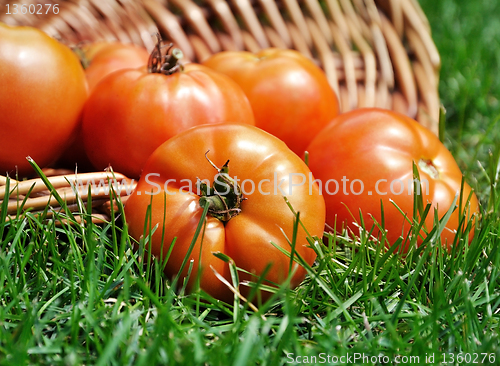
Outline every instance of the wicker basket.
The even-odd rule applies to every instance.
[[[122,202],[126,201],[127,195],[131,193],[137,183],[119,173],[109,172],[103,172],[76,174],[72,172],[50,169],[44,169],[43,173],[51,186],[66,203],[62,208],[60,203],[43,179],[39,178],[20,181],[0,175],[0,206],[4,203],[7,193],[8,186],[10,193],[6,207],[6,215],[12,218],[17,216],[19,212],[29,210],[35,215],[41,215],[45,220],[54,218],[54,214],[69,211],[73,213],[72,218],[78,223],[82,222],[83,213],[87,208],[87,204],[91,196],[92,214],[91,218],[94,223],[102,223],[110,219],[111,204],[110,197],[117,196],[122,196]],[[69,221],[61,215],[56,218],[56,224]],[[116,205],[113,210],[117,211]],[[0,212],[4,208],[0,207]]]
[[[170,39],[183,51],[187,61],[202,61],[210,55],[223,50],[243,50],[256,51],[266,47],[294,48],[314,60],[325,71],[332,86],[339,95],[342,113],[360,107],[376,106],[401,112],[415,119],[438,135],[440,103],[437,89],[440,58],[431,36],[428,22],[416,0],[190,0],[81,0],[59,1],[39,0],[1,1],[3,10],[9,4],[12,13],[15,4],[58,4],[56,15],[53,10],[44,15],[24,14],[0,14],[0,21],[10,24],[35,26],[71,45],[82,41],[115,40],[143,45],[150,51],[154,45],[154,34],[159,32],[164,39]]]

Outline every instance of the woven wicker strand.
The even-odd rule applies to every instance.
[[[428,22],[416,0],[253,0],[172,0],[168,1],[154,0],[72,0],[59,2],[59,13],[39,16],[30,14],[2,15],[0,20],[9,24],[23,24],[37,27],[69,44],[75,44],[81,41],[114,40],[139,44],[151,50],[155,41],[151,36],[159,31],[163,37],[171,40],[183,50],[186,61],[200,62],[214,53],[224,50],[248,50],[254,52],[267,47],[276,47],[296,49],[313,60],[324,69],[333,88],[338,93],[343,113],[356,108],[375,106],[399,111],[414,118],[437,134],[439,115],[438,77],[440,58],[431,36]],[[50,3],[51,1],[22,0],[8,2],[21,4]]]
[[[132,192],[135,187],[135,182],[118,173],[104,172],[96,173],[71,174],[51,176],[47,178],[56,191],[64,199],[67,205],[67,210],[76,214],[75,218],[79,221],[81,208],[77,202],[87,202],[89,198],[88,186],[92,187],[90,195],[92,199],[93,217],[93,222],[102,222],[109,218],[110,206],[110,194],[114,193],[119,196],[125,196]],[[55,211],[61,211],[58,201],[50,192],[41,178],[19,181],[10,178],[9,186],[10,192],[6,210],[8,215],[14,215],[21,209],[25,211],[29,210],[36,214],[43,214],[47,218],[53,217],[54,211],[49,210],[44,212],[47,206],[53,207]],[[0,176],[0,203],[7,195],[6,189],[7,177]],[[57,170],[50,172],[46,170],[46,175],[51,173],[58,174]]]

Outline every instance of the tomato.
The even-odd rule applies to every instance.
[[[171,278],[178,273],[192,240],[203,211],[201,204],[202,200],[210,201],[214,207],[221,207],[217,196],[199,197],[203,190],[197,191],[197,179],[204,180],[208,187],[219,172],[210,164],[209,159],[224,173],[224,167],[226,175],[237,181],[238,190],[245,198],[238,202],[228,198],[221,210],[210,210],[205,222],[203,236],[199,237],[189,258],[193,260],[193,271],[189,279],[189,286],[193,285],[200,269],[199,260],[201,250],[201,288],[218,299],[230,300],[232,295],[227,286],[214,276],[211,266],[231,283],[228,264],[213,256],[212,252],[221,252],[231,257],[237,266],[257,276],[261,274],[268,263],[273,263],[266,279],[275,283],[281,283],[288,275],[290,259],[270,243],[292,252],[287,240],[293,240],[294,215],[283,198],[284,194],[288,198],[294,210],[300,212],[300,220],[311,235],[322,237],[325,215],[324,199],[318,194],[318,186],[311,180],[311,185],[301,184],[304,178],[309,179],[310,172],[304,162],[275,137],[253,126],[234,124],[216,124],[196,127],[177,135],[160,146],[149,159],[136,189],[126,203],[125,214],[129,232],[134,238],[139,239],[143,236],[148,206],[152,201],[151,216],[151,227],[158,226],[152,237],[151,253],[160,258],[167,253],[172,242],[177,238],[164,272]],[[299,226],[295,249],[310,265],[314,261],[316,254],[308,245],[303,227]],[[291,282],[292,287],[298,285],[305,276],[305,270],[294,263],[295,274]],[[217,189],[226,200],[235,185],[231,184],[231,190]],[[240,271],[240,280],[257,280]],[[241,285],[242,293],[247,294],[249,289]],[[187,265],[181,275],[187,275]],[[162,234],[165,229],[164,238],[162,243]]]
[[[398,113],[374,108],[357,110],[340,115],[315,138],[307,149],[309,153],[309,166],[314,175],[322,184],[322,193],[325,199],[327,210],[326,222],[333,228],[345,227],[359,234],[360,210],[366,230],[371,230],[374,220],[380,224],[384,221],[388,240],[392,245],[402,235],[404,244],[403,251],[408,250],[410,225],[403,215],[391,202],[391,199],[410,221],[413,217],[414,186],[413,181],[413,161],[417,165],[422,188],[420,192],[423,204],[432,203],[432,207],[426,220],[427,232],[433,228],[434,211],[436,207],[440,220],[451,206],[461,186],[462,174],[452,155],[435,135],[410,118]],[[451,248],[459,223],[459,210],[455,210],[442,233],[441,238],[443,245]],[[463,210],[467,209],[470,217],[478,213],[478,201],[470,186],[465,184],[463,192]],[[465,202],[471,193],[472,195],[467,208]],[[383,204],[383,221],[381,214],[381,204]]]
[[[206,60],[203,64],[229,76],[241,86],[248,98],[254,113],[256,126],[276,136],[285,142],[291,150],[301,157],[308,145],[320,130],[328,124],[339,112],[338,100],[323,71],[307,58],[296,51],[270,48],[256,54],[242,51],[230,51],[218,53]]]
[[[8,172],[13,175],[17,166],[19,176],[25,176],[33,172],[25,157],[30,156],[42,167],[56,160],[70,141],[78,124],[88,92],[84,72],[78,59],[69,48],[36,29],[28,27],[12,27],[0,23],[0,130],[0,175]]]
[[[151,73],[146,69],[124,70],[112,73],[97,85],[86,103],[83,118],[83,132],[85,149],[91,161],[96,168],[103,169],[110,163],[114,169],[132,178],[140,175],[141,170],[147,159],[155,149],[168,139],[185,130],[196,125],[226,122],[254,124],[254,119],[250,104],[239,86],[228,77],[201,65],[189,64],[182,69],[172,58],[174,54],[152,58],[157,64],[150,67]]]
[[[100,42],[82,46],[83,56],[88,65],[85,69],[87,79],[90,90],[93,90],[99,81],[114,71],[131,68],[138,68],[148,65],[149,54],[145,48],[131,44],[127,44],[115,42]]]
[[[118,70],[139,68],[148,64],[149,54],[144,48],[131,44],[126,44],[115,42],[98,42],[87,44],[77,49],[77,54],[79,54],[85,66],[85,72],[88,84],[90,90],[93,90],[98,83],[109,74]],[[78,167],[78,171],[88,171],[92,170],[92,165],[85,152],[82,130],[80,124],[73,142],[61,157],[57,165],[74,169],[76,163]]]

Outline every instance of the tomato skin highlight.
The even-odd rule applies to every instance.
[[[0,23],[0,96],[0,127],[2,131],[0,135],[0,174],[9,174],[15,177],[16,167],[20,176],[26,176],[34,172],[25,157],[31,156],[39,166],[43,167],[55,161],[74,136],[88,93],[84,72],[78,59],[69,48],[53,39],[41,31],[30,27],[13,27]]]
[[[85,106],[83,120],[83,131],[85,150],[96,169],[103,169],[110,164],[115,170],[131,177],[138,177],[144,164],[155,149],[168,139],[187,129],[196,125],[232,122],[254,125],[254,118],[250,105],[242,90],[228,77],[197,64],[188,64],[183,71],[169,75],[150,73],[145,69],[125,70],[114,72],[99,83],[94,90]]]
[[[328,124],[339,112],[338,98],[329,83],[324,72],[311,61],[297,51],[271,48],[255,54],[243,51],[228,51],[215,54],[202,63],[207,66],[229,76],[241,86],[250,101],[255,116],[256,126],[276,136],[285,142],[291,150],[301,157],[308,145],[320,130]]]
[[[405,241],[411,225],[390,201],[391,199],[411,220],[413,213],[413,178],[412,163],[417,164],[422,185],[422,196],[424,208],[427,202],[432,202],[432,208],[426,220],[427,231],[433,228],[434,210],[437,206],[439,218],[443,217],[453,202],[456,193],[460,191],[462,174],[452,155],[435,135],[410,118],[392,111],[373,108],[349,112],[339,116],[320,133],[307,148],[309,155],[309,166],[315,177],[324,183],[333,179],[339,183],[339,191],[335,194],[324,194],[327,210],[326,222],[329,226],[339,228],[346,227],[358,235],[359,229],[355,222],[359,223],[361,210],[366,229],[370,230],[374,222],[372,216],[380,225],[382,221],[381,212],[381,201],[384,209],[384,218],[388,241],[392,245],[402,235],[404,244],[403,251],[408,251],[409,241]],[[460,218],[456,209],[442,233],[441,238],[443,245],[451,249]],[[477,215],[479,211],[478,201],[470,186],[465,182],[463,197],[464,204],[471,192],[469,215]],[[354,194],[350,189],[350,185],[356,178],[364,184],[364,191],[358,195],[360,183],[356,182]],[[333,193],[335,186],[331,184],[330,192]],[[343,188],[343,178],[348,180]],[[404,186],[398,180],[403,182]]]
[[[125,211],[129,232],[137,241],[143,235],[147,207],[152,201],[151,220],[152,226],[159,225],[152,237],[151,252],[158,257],[166,253],[173,239],[177,238],[170,258],[165,269],[166,275],[171,278],[177,274],[194,234],[203,210],[198,201],[197,192],[179,192],[182,187],[186,190],[189,181],[194,188],[198,178],[212,181],[217,172],[207,161],[204,154],[210,150],[207,156],[219,167],[229,159],[229,172],[232,177],[238,178],[246,198],[241,205],[241,213],[224,224],[213,217],[207,217],[203,243],[200,236],[190,258],[194,260],[189,285],[193,286],[198,269],[198,263],[201,247],[202,259],[201,288],[216,298],[227,301],[233,298],[232,292],[215,276],[210,268],[212,266],[231,283],[228,265],[211,254],[220,251],[231,257],[239,267],[257,275],[261,274],[268,263],[274,263],[266,279],[276,283],[284,281],[288,274],[290,259],[271,244],[271,241],[290,252],[291,248],[284,235],[292,241],[294,215],[286,203],[280,190],[275,188],[275,183],[281,183],[279,188],[287,194],[290,182],[297,184],[287,196],[294,210],[300,212],[300,219],[311,235],[322,238],[325,216],[324,202],[315,184],[298,186],[301,180],[297,175],[290,180],[290,173],[308,175],[310,171],[301,159],[288,149],[283,142],[256,127],[238,124],[218,124],[195,127],[176,136],[163,144],[153,153],[145,166],[136,190],[127,201]],[[311,265],[317,255],[308,245],[304,230],[299,226],[295,250]],[[295,264],[297,271],[290,286],[297,286],[305,276],[305,269]],[[257,280],[240,272],[240,280]],[[241,286],[241,292],[248,295],[248,288]],[[255,189],[253,193],[249,181],[254,181]],[[165,240],[161,241],[165,229]],[[183,275],[188,274],[185,267]]]

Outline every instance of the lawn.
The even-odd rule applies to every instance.
[[[420,0],[429,19],[442,60],[440,95],[447,112],[445,142],[456,158],[466,178],[475,189],[481,201],[483,214],[470,247],[464,234],[458,240],[456,249],[451,254],[442,250],[437,235],[431,234],[419,251],[413,251],[406,258],[390,255],[366,236],[327,235],[324,245],[315,247],[318,259],[303,284],[293,291],[282,287],[270,301],[255,308],[238,299],[232,304],[221,303],[198,293],[174,292],[161,275],[161,263],[151,262],[133,251],[126,230],[118,219],[107,225],[46,225],[29,213],[11,221],[6,218],[5,209],[0,210],[0,364],[81,365],[271,365],[308,363],[345,364],[390,364],[394,362],[421,364],[500,364],[500,262],[499,231],[500,113],[500,4],[494,1]]]

